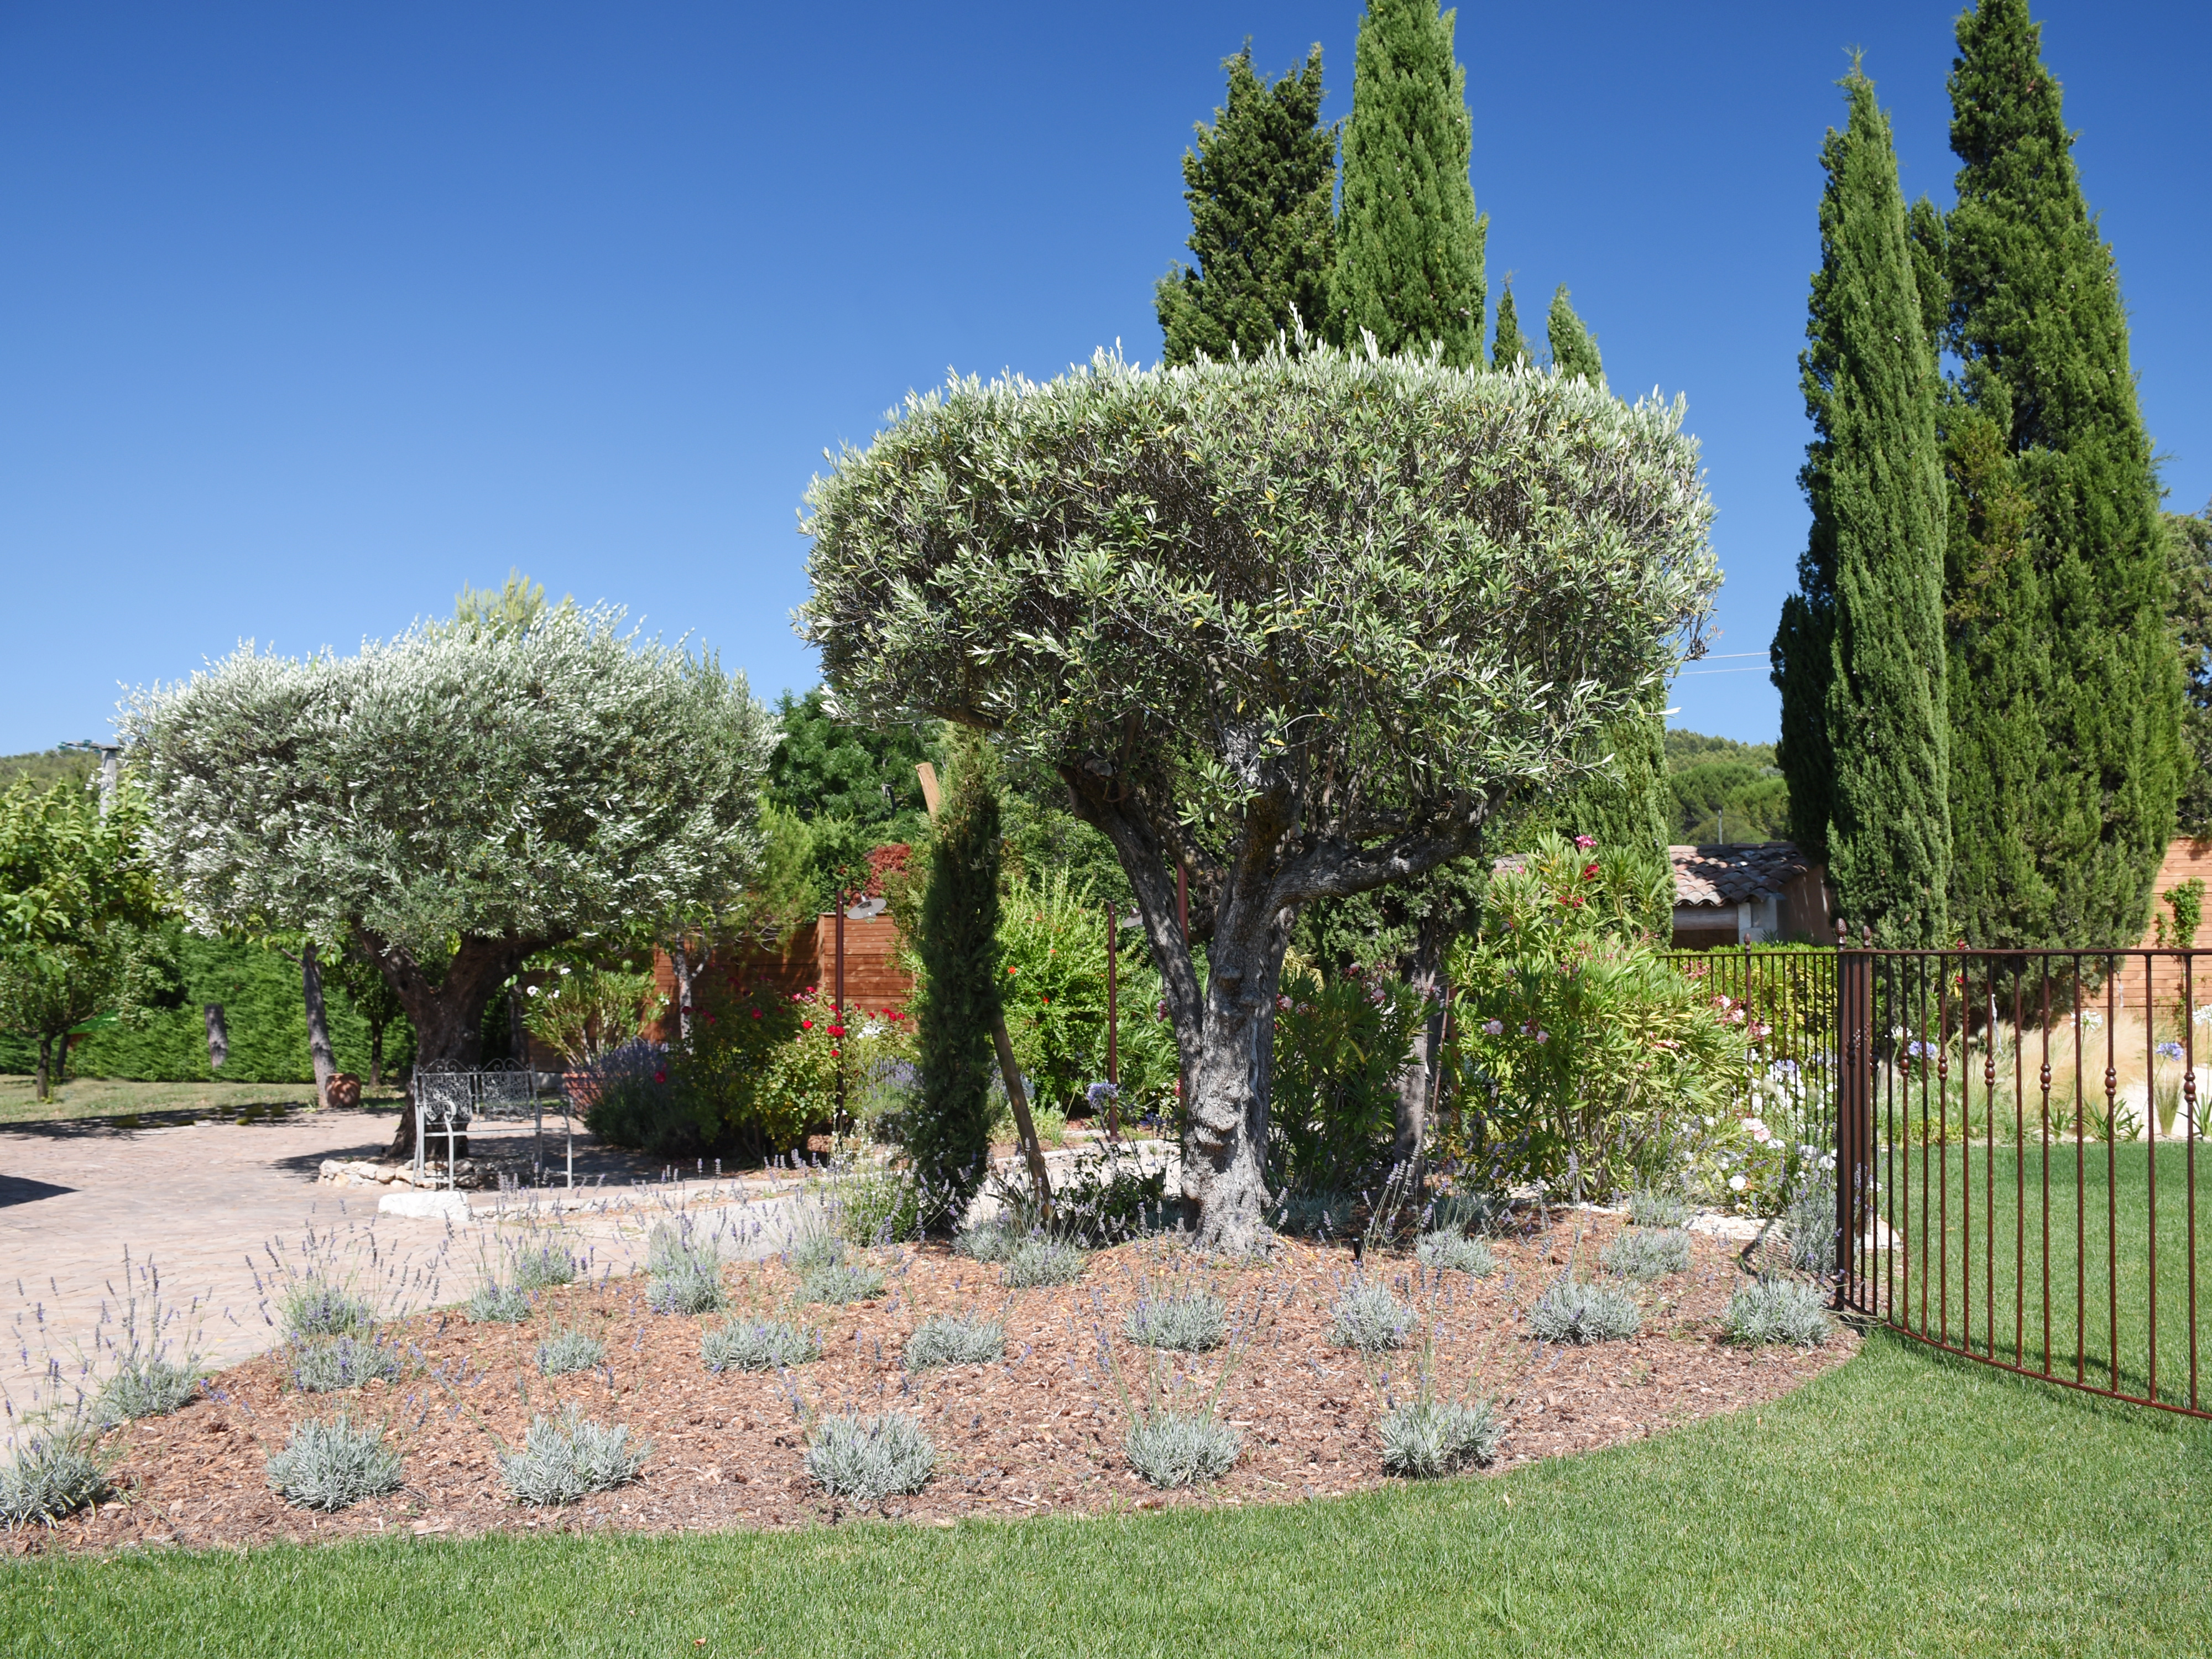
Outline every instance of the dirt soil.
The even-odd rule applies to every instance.
[[[1208,1265],[1164,1239],[1096,1254],[1074,1286],[1006,1291],[998,1273],[933,1244],[876,1252],[889,1277],[883,1297],[843,1307],[799,1304],[796,1275],[780,1260],[725,1268],[734,1311],[795,1318],[820,1329],[823,1358],[781,1375],[706,1371],[700,1337],[722,1316],[657,1316],[646,1310],[644,1278],[611,1279],[546,1292],[525,1325],[471,1325],[458,1310],[417,1316],[389,1328],[418,1358],[413,1376],[349,1394],[311,1395],[290,1388],[282,1349],[219,1374],[191,1407],[112,1433],[113,1498],[55,1527],[2,1535],[10,1551],[254,1544],[407,1530],[417,1534],[602,1528],[667,1531],[811,1526],[863,1511],[945,1525],[963,1516],[1295,1501],[1384,1484],[1376,1422],[1385,1402],[1413,1393],[1424,1352],[1437,1393],[1493,1397],[1506,1427],[1496,1468],[1642,1437],[1706,1415],[1770,1401],[1848,1358],[1857,1340],[1842,1329],[1820,1350],[1737,1350],[1719,1339],[1717,1321],[1744,1271],[1735,1244],[1696,1235],[1691,1270],[1635,1290],[1644,1319],[1637,1339],[1577,1349],[1539,1342],[1527,1328],[1527,1306],[1571,1261],[1594,1278],[1598,1251],[1622,1223],[1587,1214],[1555,1217],[1532,1235],[1498,1243],[1499,1268],[1484,1279],[1426,1272],[1402,1256],[1368,1262],[1419,1309],[1421,1324],[1407,1349],[1370,1358],[1329,1345],[1330,1304],[1358,1268],[1349,1249],[1285,1242],[1265,1267]],[[520,1507],[502,1487],[496,1450],[520,1443],[532,1415],[568,1405],[651,1437],[653,1452],[637,1481],[561,1510]],[[299,1419],[343,1411],[382,1422],[404,1458],[404,1489],[329,1516],[289,1507],[268,1487],[264,1463]],[[939,1453],[925,1490],[864,1510],[825,1496],[805,1474],[801,1459],[809,1415],[847,1410],[916,1413]],[[1127,1395],[1201,1407],[1227,1366],[1218,1408],[1242,1437],[1242,1455],[1225,1479],[1197,1491],[1156,1492],[1130,1471],[1121,1449]],[[1209,1356],[1155,1355],[1122,1336],[1123,1320],[1139,1297],[1210,1288],[1230,1303],[1233,1342]],[[901,1348],[921,1317],[958,1310],[1003,1316],[1008,1338],[1004,1362],[905,1373]],[[547,1380],[535,1370],[535,1344],[557,1325],[602,1335],[608,1361],[599,1371]]]

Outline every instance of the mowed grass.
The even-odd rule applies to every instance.
[[[243,1108],[296,1108],[313,1105],[316,1093],[313,1084],[166,1083],[95,1079],[73,1079],[56,1086],[49,1102],[37,1100],[33,1077],[0,1073],[0,1125],[187,1113],[232,1115]],[[392,1103],[402,1097],[395,1087],[364,1091],[365,1104]]]
[[[1886,1184],[1881,1215],[1899,1230],[1902,1247],[1874,1268],[1897,1316],[1916,1329],[2036,1370],[2045,1366],[2047,1314],[2051,1371],[2112,1389],[2116,1328],[2118,1391],[2148,1398],[2156,1360],[2156,1397],[2170,1404],[2191,1404],[2192,1338],[2197,1368],[2196,1404],[2212,1407],[2212,1146],[2170,1142],[2076,1143],[2054,1136],[2051,1147],[1903,1147],[1878,1158],[1877,1178]],[[2190,1228],[2192,1162],[2197,1216],[2193,1256]],[[2196,1279],[2192,1328],[2191,1267]]]
[[[1480,1478],[1284,1507],[923,1527],[865,1522],[780,1535],[499,1538],[15,1562],[0,1570],[0,1650],[11,1654],[433,1655],[2186,1655],[2212,1651],[2212,1436],[2206,1425],[2008,1376],[1878,1333],[1854,1361],[1771,1407],[1714,1419],[1633,1446]]]

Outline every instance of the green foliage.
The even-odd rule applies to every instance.
[[[1873,84],[1856,67],[1844,83],[1851,112],[1844,132],[1829,131],[1822,158],[1828,180],[1820,211],[1824,262],[1814,278],[1802,379],[1814,434],[1801,477],[1814,518],[1800,581],[1773,646],[1785,706],[1780,751],[1801,847],[1826,861],[1843,913],[1887,946],[1926,948],[1952,942],[1944,899],[1951,866],[1949,739],[1942,615],[1947,509],[1936,426],[1938,376],[1923,313],[1887,118],[1875,103]]]
[[[139,1349],[126,1355],[101,1385],[92,1410],[94,1419],[106,1425],[170,1414],[198,1397],[203,1372],[196,1364],[175,1362],[159,1353]]]
[[[1672,840],[1683,844],[1739,843],[1790,838],[1791,833],[1790,785],[1775,765],[1729,759],[1710,759],[1671,770],[1666,779],[1673,805]]]
[[[1000,1276],[1002,1284],[1013,1290],[1073,1284],[1080,1278],[1087,1260],[1086,1252],[1078,1244],[1058,1239],[1035,1237],[1022,1240],[1005,1260]]]
[[[1950,635],[1952,925],[1977,946],[2130,945],[2142,935],[2181,781],[2181,679],[2168,618],[2172,593],[2150,442],[2142,423],[2115,263],[2084,201],[2057,82],[2044,66],[2026,0],[1984,0],[1958,20],[1959,54],[1950,79],[1958,202],[1942,229],[1948,347],[1965,365],[1943,413],[1951,520],[1944,594]]]
[[[973,1315],[941,1315],[927,1317],[919,1323],[903,1347],[901,1361],[907,1370],[915,1371],[942,1365],[986,1364],[1005,1357],[1006,1331],[1003,1322]]]
[[[1636,1190],[1628,1195],[1629,1224],[1636,1228],[1668,1230],[1686,1228],[1692,1210],[1686,1198],[1678,1192],[1649,1188]]]
[[[646,1027],[657,1019],[666,1000],[656,992],[653,972],[607,968],[583,960],[555,962],[540,983],[525,987],[525,1024],[531,1035],[562,1055],[573,1066],[585,1066],[609,1051],[637,1040]]]
[[[537,1416],[527,1431],[523,1449],[497,1453],[502,1480],[517,1501],[526,1505],[565,1504],[636,1479],[653,1449],[652,1442],[620,1425],[606,1426],[585,1418],[571,1405],[559,1419]]]
[[[1561,284],[1555,293],[1547,313],[1547,331],[1553,368],[1561,375],[1583,377],[1594,385],[1603,383],[1601,356],[1595,342],[1572,308],[1565,284]]]
[[[294,1340],[334,1335],[366,1330],[374,1320],[374,1304],[343,1287],[316,1277],[305,1275],[288,1280],[279,1294],[277,1312],[280,1328],[287,1337]]]
[[[1389,1165],[1399,1079],[1428,1007],[1419,994],[1382,969],[1364,974],[1357,969],[1327,980],[1303,971],[1285,976],[1276,1017],[1273,1087],[1270,1104],[1269,1185],[1279,1194],[1314,1194],[1358,1188],[1379,1179]]]
[[[803,1302],[839,1305],[874,1299],[883,1295],[886,1277],[881,1269],[864,1264],[847,1263],[818,1267],[802,1276],[799,1298]]]
[[[1726,1111],[1746,1065],[1742,1036],[1698,986],[1674,969],[1635,920],[1650,903],[1641,865],[1628,858],[1552,839],[1492,879],[1490,916],[1453,974],[1459,993],[1455,1021],[1467,1144],[1453,1150],[1479,1167],[1498,1164],[1518,1179],[1562,1182],[1573,1157],[1581,1180],[1599,1192],[1634,1188],[1668,1172],[1683,1126],[1699,1115]]]
[[[1000,1000],[1018,1061],[1035,1095],[1033,1104],[1066,1111],[1082,1101],[1090,1085],[1106,1077],[1107,953],[1105,909],[1088,889],[1073,884],[1064,873],[1048,871],[1033,877],[1025,873],[1006,884],[996,934],[1001,966]],[[1178,1066],[1170,1027],[1156,1017],[1162,988],[1149,951],[1133,931],[1117,929],[1118,1061],[1124,1103],[1150,1103],[1171,1096]]]
[[[537,1345],[534,1358],[540,1374],[550,1376],[594,1370],[605,1362],[606,1346],[602,1340],[574,1329],[556,1329]]]
[[[1533,362],[1528,344],[1518,326],[1517,313],[1509,279],[1503,288],[1498,307],[1491,359],[1492,368],[1502,371]]]
[[[471,1323],[520,1323],[526,1321],[534,1310],[531,1293],[519,1286],[487,1281],[476,1286],[466,1304],[467,1316]]]
[[[342,1334],[295,1340],[289,1356],[289,1373],[294,1386],[306,1393],[330,1393],[357,1389],[372,1381],[392,1381],[407,1374],[407,1356],[381,1339]]]
[[[398,1452],[385,1444],[380,1425],[352,1423],[343,1412],[330,1419],[309,1419],[295,1425],[285,1446],[268,1458],[266,1473],[270,1486],[293,1505],[331,1513],[366,1498],[397,1491],[404,1477]]]
[[[787,691],[780,696],[774,713],[778,736],[768,759],[763,799],[806,825],[833,819],[852,826],[866,838],[866,846],[918,840],[926,830],[926,805],[915,768],[925,761],[942,764],[942,757],[917,725],[900,725],[879,732],[842,720],[833,714],[822,687],[795,698]]]
[[[1437,1229],[1424,1234],[1416,1245],[1416,1257],[1423,1265],[1437,1270],[1459,1272],[1473,1277],[1484,1277],[1495,1270],[1498,1262],[1492,1247],[1483,1238],[1468,1237],[1455,1230]]]
[[[1638,932],[1656,939],[1670,939],[1674,895],[1671,864],[1666,854],[1675,815],[1663,744],[1663,718],[1656,697],[1645,709],[1625,711],[1584,743],[1584,757],[1595,769],[1563,792],[1524,805],[1501,833],[1504,844],[1517,850],[1539,844],[1547,836],[1584,838],[1622,856],[1622,890],[1632,896],[1630,919]]]
[[[2184,675],[2181,748],[2183,775],[2177,816],[2179,832],[2199,839],[2212,838],[2212,505],[2198,514],[2166,514],[2172,592],[2172,619]]]
[[[111,1485],[87,1437],[81,1431],[51,1430],[24,1436],[9,1464],[0,1468],[0,1526],[11,1530],[33,1524],[49,1526],[106,1495]]]
[[[1212,125],[1199,124],[1197,145],[1183,157],[1182,168],[1194,228],[1188,243],[1198,268],[1176,264],[1156,286],[1156,304],[1168,363],[1186,363],[1199,356],[1259,355],[1299,319],[1310,331],[1325,323],[1334,253],[1334,130],[1318,124],[1322,95],[1321,49],[1314,46],[1304,65],[1269,87],[1253,71],[1249,42],[1226,63],[1227,97]]]
[[[904,1147],[918,1181],[933,1202],[927,1223],[932,1231],[943,1231],[958,1221],[988,1170],[988,1087],[994,1055],[992,1030],[1000,1013],[999,944],[1000,847],[999,797],[994,759],[987,744],[964,734],[953,750],[949,786],[932,842],[916,948],[922,970],[916,1011],[920,1096],[902,1127]]]
[[[1454,59],[1454,14],[1439,12],[1434,0],[1370,0],[1356,42],[1352,111],[1344,128],[1341,204],[1331,297],[1330,337],[1349,348],[1366,331],[1385,354],[1425,352],[1433,343],[1452,366],[1480,364],[1486,305],[1484,264],[1486,218],[1477,215],[1470,177],[1471,118],[1465,99],[1465,71]]]
[[[1123,1333],[1129,1340],[1141,1346],[1186,1352],[1210,1352],[1226,1340],[1226,1305],[1222,1297],[1209,1291],[1200,1291],[1163,1296],[1144,1295],[1132,1309],[1124,1322]]]
[[[81,751],[52,750],[0,757],[0,790],[9,790],[20,785],[27,785],[35,792],[41,792],[60,782],[89,793],[88,784],[99,768],[97,757]]]
[[[712,1152],[757,1159],[799,1146],[812,1120],[828,1116],[818,1081],[809,1075],[800,1089],[799,1073],[816,1071],[800,1061],[827,1051],[817,1041],[805,1058],[788,1052],[817,1025],[826,1027],[818,1000],[796,1000],[771,984],[745,981],[735,969],[694,975],[691,1030],[669,1055],[672,1109],[697,1147],[695,1157]],[[687,1149],[677,1144],[682,1137],[673,1129],[664,1131],[663,1146],[679,1156]]]

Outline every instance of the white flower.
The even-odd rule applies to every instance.
[[[1836,1161],[1832,1155],[1826,1155],[1820,1159],[1820,1167],[1824,1170],[1832,1170],[1835,1168]]]
[[[1741,1173],[1730,1177],[1728,1185],[1732,1191],[1741,1192],[1745,1190],[1748,1184],[1746,1177]]]

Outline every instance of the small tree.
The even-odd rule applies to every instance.
[[[532,954],[577,939],[620,938],[647,920],[733,897],[754,858],[757,787],[769,738],[764,711],[713,661],[620,631],[621,611],[562,605],[513,628],[472,621],[422,626],[352,658],[284,659],[246,647],[186,683],[137,693],[125,723],[141,745],[152,810],[150,847],[195,926],[293,929],[358,951],[378,967],[415,1026],[418,1063],[477,1060],[484,1007]],[[403,1114],[394,1151],[412,1147],[412,1114]]]
[[[885,726],[932,714],[995,733],[1008,752],[1057,773],[1076,811],[1111,839],[1138,896],[1184,1067],[1184,1187],[1209,1248],[1248,1249],[1262,1224],[1269,1042],[1285,945],[1304,905],[1413,878],[1476,846],[1499,804],[1518,789],[1567,787],[1594,768],[1583,740],[1654,687],[1702,629],[1717,575],[1705,538],[1710,510],[1678,405],[1626,405],[1586,383],[1316,349],[1141,373],[1111,357],[1048,384],[968,381],[909,403],[904,417],[810,491],[812,596],[798,619],[847,711]],[[1190,937],[1178,926],[1176,870],[1190,884]]]
[[[1517,324],[1517,313],[1509,279],[1504,284],[1498,307],[1495,333],[1492,350],[1492,366],[1498,370],[1508,370],[1530,362],[1530,356],[1527,343]]]
[[[1601,359],[1595,342],[1572,308],[1565,284],[1561,284],[1556,291],[1547,316],[1547,337],[1555,370],[1562,375],[1580,375],[1595,384],[1602,383]]]
[[[386,1033],[404,1018],[404,1011],[380,970],[363,956],[351,951],[337,958],[333,974],[348,999],[369,1028],[372,1086],[382,1087]]]

